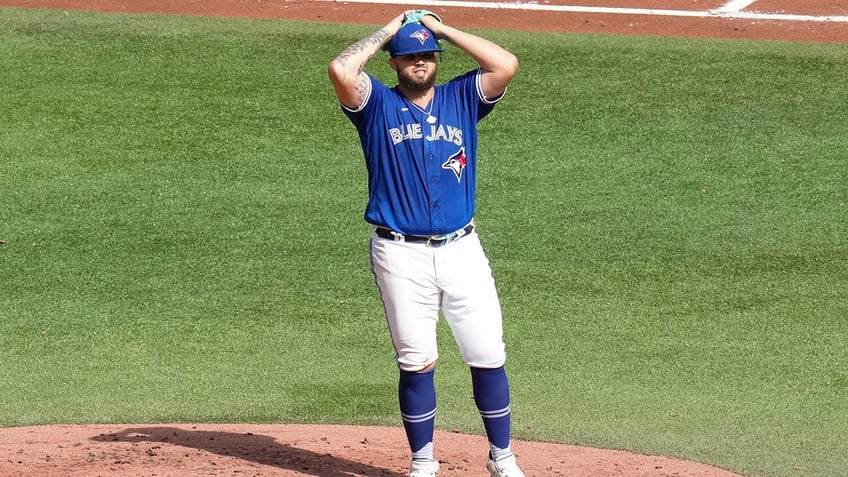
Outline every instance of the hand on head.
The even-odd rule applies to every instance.
[[[402,21],[402,25],[406,25],[412,23],[423,25],[429,29],[436,35],[442,23],[441,17],[437,14],[431,11],[422,9],[417,10],[408,10],[404,12],[404,17]]]

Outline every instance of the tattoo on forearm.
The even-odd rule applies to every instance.
[[[373,52],[363,61],[358,66],[358,72],[361,73],[366,63],[375,56],[377,51],[389,35],[387,32],[381,29],[351,45],[344,50],[337,56],[336,60],[344,66],[348,66],[349,61],[356,56],[377,46],[378,48]]]
[[[371,83],[369,78],[365,75],[361,75],[359,84],[355,87],[356,97],[360,104],[368,95],[371,87]]]

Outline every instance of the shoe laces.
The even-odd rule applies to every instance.
[[[492,477],[525,477],[523,473],[518,466],[514,457],[509,457],[500,461],[490,461],[488,467]]]
[[[413,461],[411,465],[411,469],[409,477],[435,477],[439,467],[438,461]]]

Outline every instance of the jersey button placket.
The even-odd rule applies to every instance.
[[[436,227],[443,222],[444,219],[440,210],[440,184],[439,177],[442,172],[441,165],[437,163],[434,151],[437,147],[433,143],[424,139],[423,143],[425,162],[425,169],[429,178],[428,195],[431,201],[430,206],[430,214],[431,226]]]

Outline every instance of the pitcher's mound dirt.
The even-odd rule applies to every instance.
[[[218,424],[162,424],[158,425],[104,425],[23,427],[0,429],[0,476],[174,476],[295,476],[350,477],[355,476],[406,477],[409,454],[402,428],[342,426]],[[581,477],[628,476],[692,476],[729,477],[739,475],[716,467],[671,458],[573,446],[514,440],[512,447],[528,477],[558,476]],[[486,443],[484,437],[440,431],[435,438],[438,459],[442,462],[440,477],[464,476],[485,477]]]

